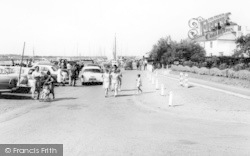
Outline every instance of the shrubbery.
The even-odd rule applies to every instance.
[[[192,67],[179,65],[172,65],[171,67],[173,71],[191,72],[194,73],[202,75],[220,76],[225,77],[232,78],[236,78],[250,81],[250,71],[246,70],[240,70],[236,71],[232,69],[225,69],[221,70],[217,68],[213,68],[209,69],[204,67],[199,68],[195,66]],[[240,67],[237,67],[237,69],[240,69]]]

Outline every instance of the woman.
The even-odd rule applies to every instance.
[[[104,74],[103,75],[103,87],[105,90],[105,97],[108,97],[108,92],[110,84],[110,74],[108,69],[106,69]]]
[[[112,88],[114,91],[114,96],[115,98],[118,94],[118,90],[119,80],[120,74],[116,71],[118,70],[114,70],[114,71],[111,75]]]
[[[36,65],[35,70],[32,74],[32,76],[35,81],[34,84],[35,82],[35,89],[33,89],[32,96],[34,98],[35,98],[34,95],[36,90],[38,94],[37,97],[37,99],[39,99],[41,86],[41,79],[40,81],[41,77],[41,72],[39,71],[39,67],[37,66]]]

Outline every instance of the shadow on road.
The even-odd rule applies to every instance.
[[[0,99],[4,99],[15,100],[19,99],[17,100],[23,100],[32,99],[31,95],[22,95],[8,94],[1,94],[0,97]]]
[[[134,91],[138,89],[136,89],[123,89],[120,91]]]
[[[117,95],[117,97],[121,97],[130,96],[134,96],[136,94],[119,94],[121,95]]]
[[[64,98],[56,98],[50,102],[53,102],[65,100],[74,100],[78,98],[66,97]]]

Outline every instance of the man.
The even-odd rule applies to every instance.
[[[72,74],[71,67],[72,69],[72,67],[70,63],[67,63],[67,68],[69,80],[69,85],[71,85],[71,84],[72,79],[71,81]]]
[[[40,71],[38,65],[35,69],[35,71],[33,71],[32,76],[35,81],[34,82],[34,89],[32,89],[32,97],[35,98],[34,93],[35,95],[35,91],[37,91],[38,94],[36,98],[38,100],[40,96],[41,84],[41,77],[42,75]]]
[[[77,69],[76,65],[72,65],[74,66],[71,68],[71,74],[70,78],[71,80],[70,85],[73,86],[71,85],[75,86],[76,84],[77,73]],[[72,83],[73,83],[73,84],[72,85]]]

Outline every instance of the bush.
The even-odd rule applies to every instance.
[[[242,70],[237,72],[238,73],[237,77],[238,75],[238,78],[246,80],[249,80],[250,82],[250,72],[246,70]]]
[[[235,71],[232,69],[227,69],[221,70],[217,68],[213,68],[209,69],[204,67],[200,68],[194,66],[190,68],[189,66],[184,66],[180,65],[176,66],[177,65],[172,65],[171,68],[174,71],[186,72],[190,72],[202,75],[220,76],[232,78],[237,78],[250,81],[250,71],[246,70]]]
[[[234,70],[230,69],[229,68],[227,76],[230,78],[236,78],[236,72]]]
[[[193,73],[198,73],[199,72],[199,68],[195,66],[193,67],[192,68]]]
[[[207,68],[203,67],[198,70],[198,74],[203,75],[209,75],[209,70]]]
[[[244,68],[244,64],[242,63],[240,64],[236,64],[238,65],[233,66],[233,70],[236,71],[243,70]]]
[[[220,65],[219,68],[221,70],[227,69],[228,67],[229,66],[225,63],[224,63]]]
[[[192,67],[194,64],[194,62],[190,61],[186,61],[183,63],[183,67],[184,66]]]

